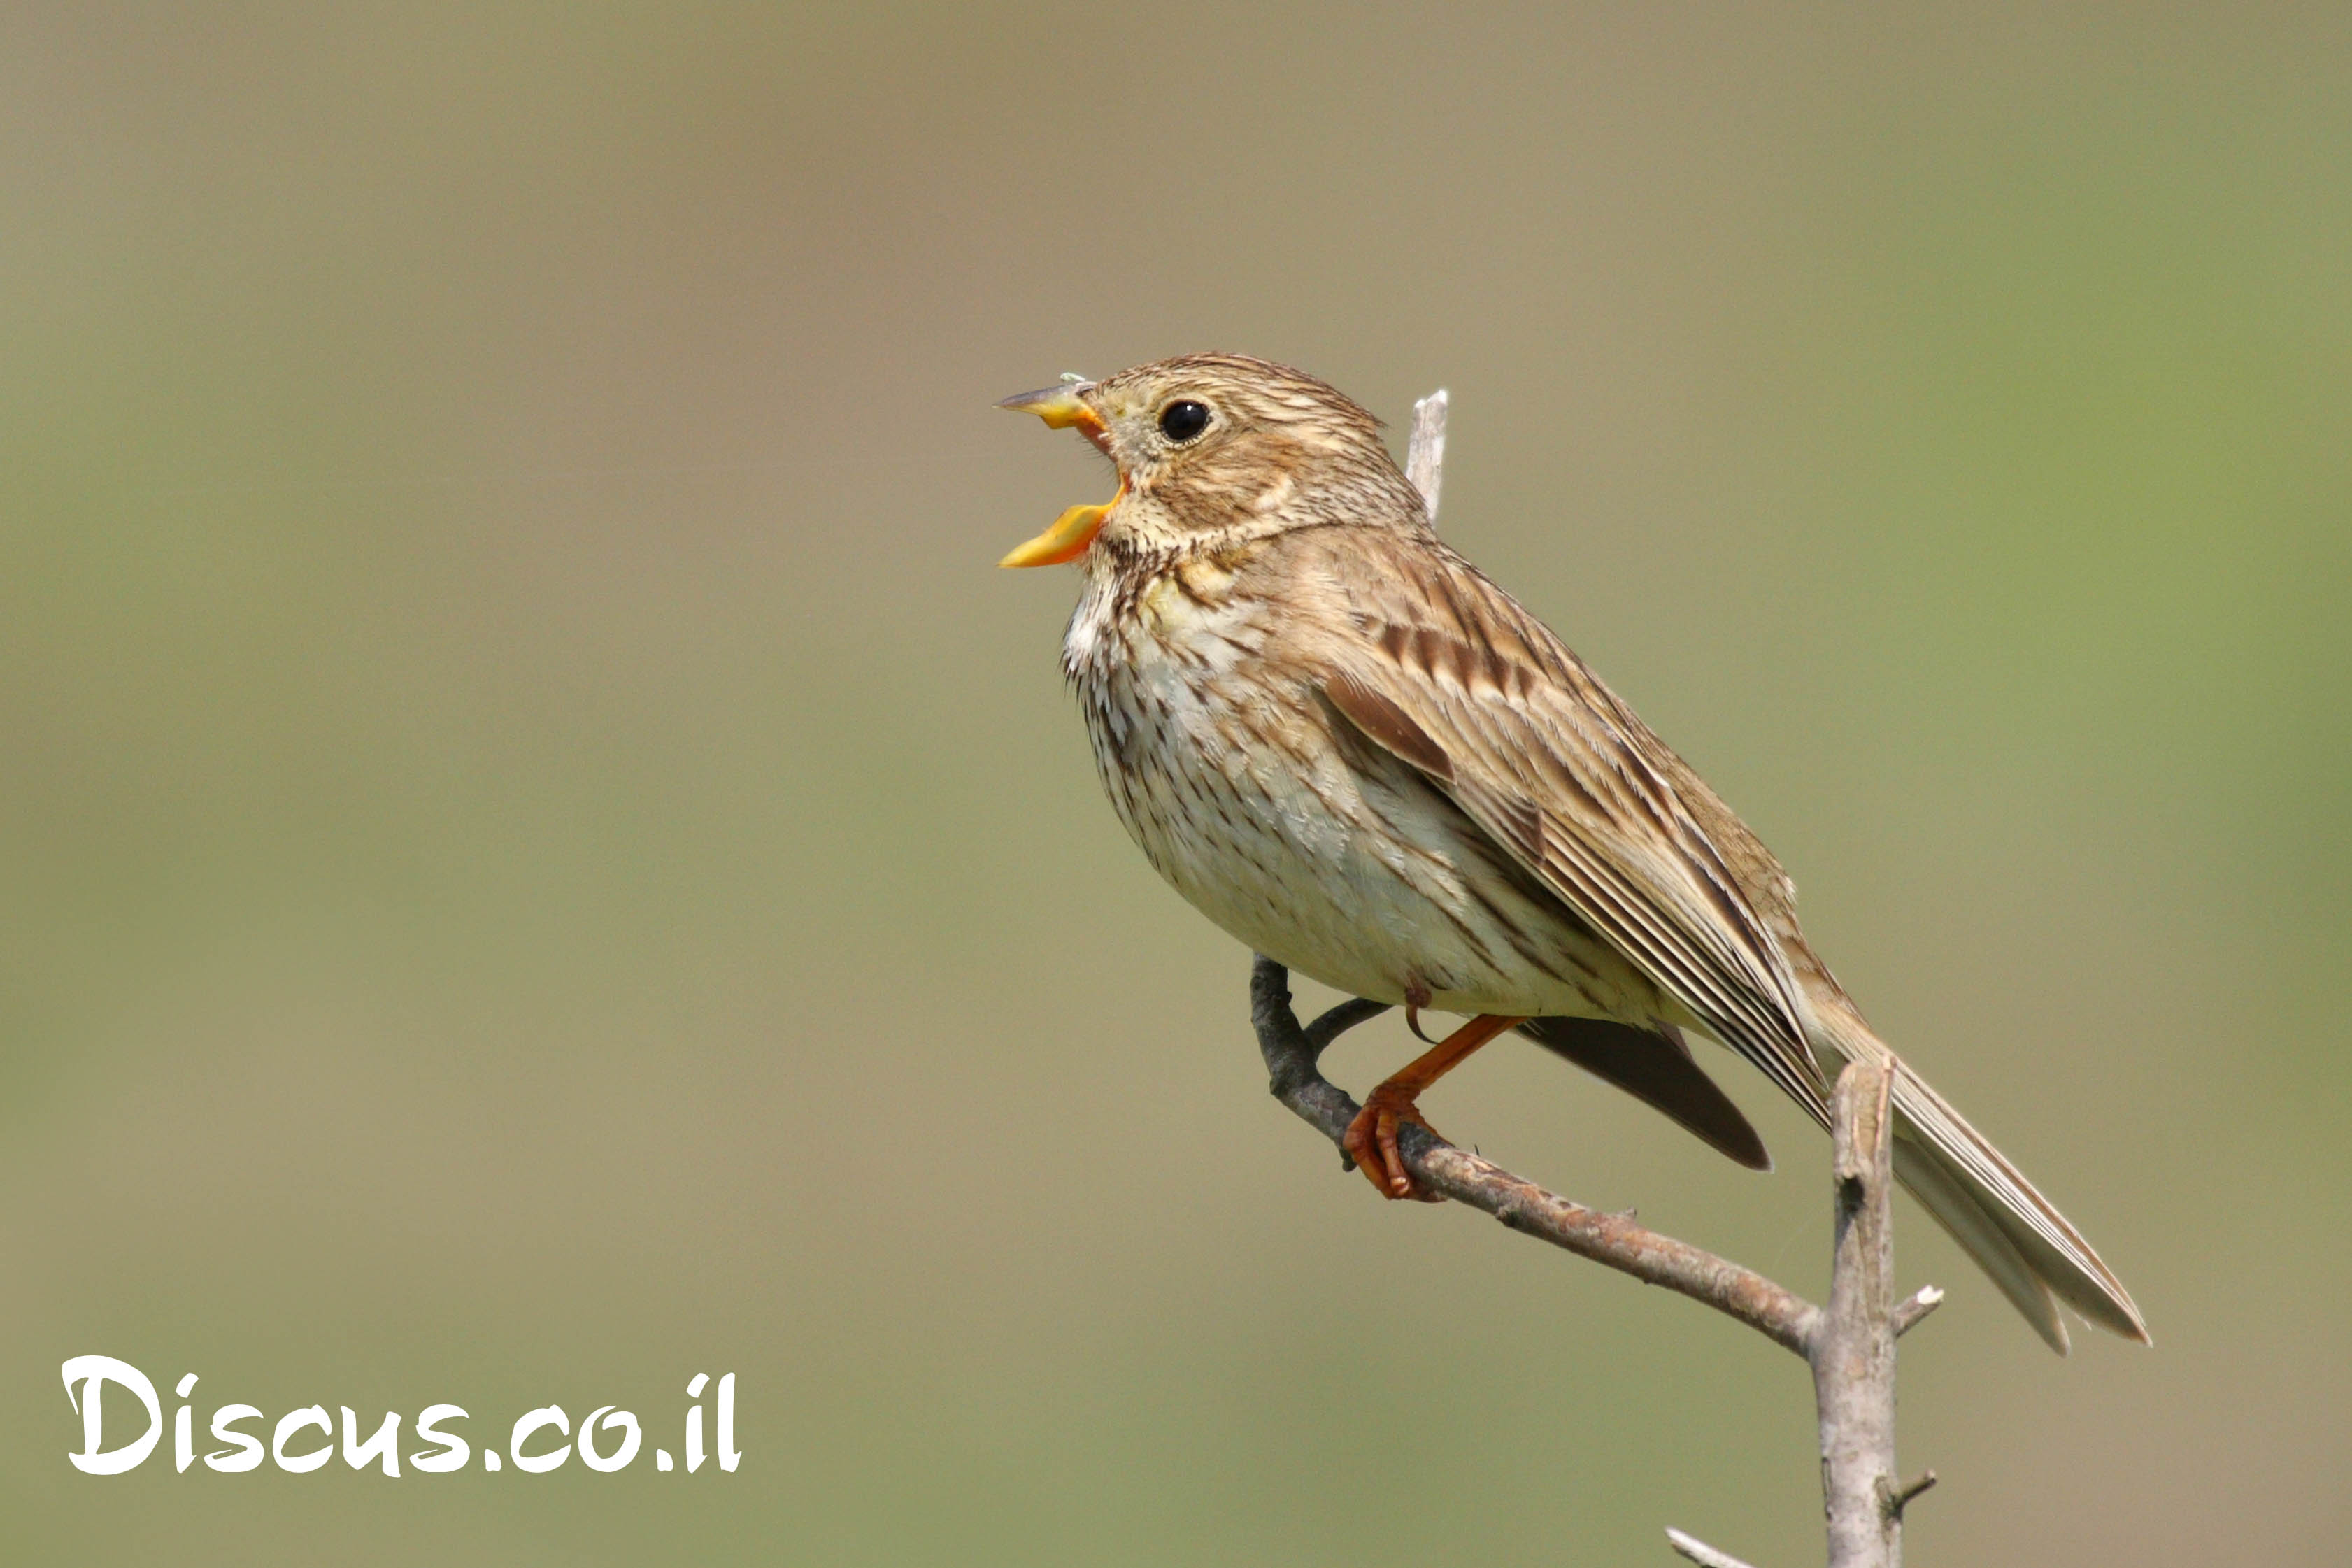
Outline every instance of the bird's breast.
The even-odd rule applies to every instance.
[[[1621,998],[1594,999],[1587,938],[1559,922],[1565,911],[1511,868],[1507,858],[1415,771],[1346,730],[1320,697],[1316,673],[1286,654],[1270,606],[1168,574],[1137,583],[1091,583],[1070,624],[1064,661],[1081,702],[1102,784],[1122,823],[1156,868],[1194,906],[1247,945],[1328,984],[1364,996],[1397,1002],[1417,989],[1458,1010],[1591,1015],[1615,1011]]]

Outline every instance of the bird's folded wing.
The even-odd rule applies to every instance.
[[[1629,960],[1826,1126],[1824,1079],[1805,1043],[1795,979],[1775,937],[1650,750],[1663,748],[1554,637],[1481,577],[1465,571],[1427,617],[1402,616],[1391,598],[1326,676],[1323,690],[1333,706],[1366,736],[1419,769]]]
[[[1694,1060],[1677,1027],[1664,1025],[1647,1028],[1599,1018],[1553,1016],[1530,1019],[1517,1032],[1595,1076],[1654,1107],[1724,1154],[1752,1170],[1770,1170],[1772,1162],[1759,1136],[1738,1109]]]

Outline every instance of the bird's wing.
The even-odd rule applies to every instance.
[[[1517,1032],[1589,1072],[1654,1107],[1724,1154],[1751,1170],[1770,1170],[1772,1162],[1759,1134],[1738,1109],[1694,1060],[1679,1029],[1670,1025],[1647,1028],[1598,1018],[1551,1016],[1530,1019]]]
[[[1543,626],[1446,547],[1423,538],[1381,542],[1416,558],[1394,563],[1352,541],[1342,588],[1354,632],[1320,647],[1324,696],[1357,730],[1420,770],[1644,973],[1826,1126],[1825,1081],[1805,1041],[1797,977],[1759,902],[1780,890],[1748,887],[1760,848],[1713,798],[1687,799],[1688,770]],[[1727,844],[1726,819],[1740,841]]]

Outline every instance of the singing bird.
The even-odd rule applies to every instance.
[[[1699,1029],[1743,1057],[1826,1128],[1828,1085],[1849,1059],[1892,1063],[1896,1173],[2055,1351],[2068,1347],[2054,1296],[2095,1325],[2145,1343],[2147,1327],[2127,1292],[2079,1233],[2000,1153],[1878,1038],[1800,931],[1790,878],[1732,810],[1545,626],[1435,535],[1422,497],[1388,454],[1375,417],[1330,386],[1297,370],[1240,355],[1203,353],[1009,398],[1000,405],[1083,433],[1117,468],[1113,500],[1074,509],[1001,563],[1022,567],[1076,562],[1084,584],[1062,650],[1110,804],[1153,866],[1193,906],[1252,949],[1341,992],[1387,1004],[1470,1019],[1370,1094],[1345,1147],[1385,1196],[1419,1196],[1395,1142],[1420,1093],[1484,1044],[1514,1028],[1649,1102],[1743,1165],[1769,1166],[1759,1135],[1692,1057],[1684,1031]]]

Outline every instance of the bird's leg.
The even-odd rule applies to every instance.
[[[1465,1023],[1415,1060],[1387,1079],[1371,1091],[1343,1139],[1343,1147],[1358,1167],[1384,1196],[1441,1201],[1436,1195],[1418,1191],[1403,1165],[1398,1143],[1398,1125],[1408,1121],[1440,1137],[1417,1109],[1416,1097],[1490,1040],[1527,1020],[1522,1017],[1482,1015]]]

